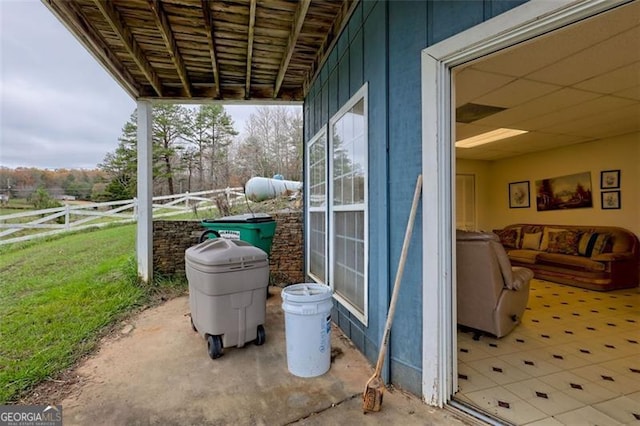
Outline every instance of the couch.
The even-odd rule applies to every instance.
[[[512,264],[530,268],[537,278],[592,290],[605,291],[638,287],[640,279],[640,250],[638,238],[631,232],[622,228],[610,226],[542,225],[536,224],[512,224],[500,230],[494,230],[505,249]]]
[[[498,339],[508,334],[520,321],[527,305],[529,293],[529,284],[534,274],[529,268],[511,266],[506,252],[495,234],[488,232],[477,232],[457,231],[456,252],[457,264],[456,268],[457,298],[457,324],[495,335]]]

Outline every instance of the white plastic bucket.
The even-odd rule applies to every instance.
[[[331,347],[331,324],[332,294],[329,286],[317,284],[295,284],[282,289],[282,307],[285,314],[285,334],[288,370],[294,375],[300,377],[316,377],[325,373],[330,369]]]

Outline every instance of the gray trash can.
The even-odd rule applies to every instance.
[[[269,278],[268,256],[264,251],[246,242],[240,240],[212,239],[191,247],[185,251],[185,268],[189,286],[189,299],[192,327],[207,340],[209,356],[213,359],[220,357],[224,347],[236,346],[241,347],[247,342],[255,341],[258,345],[263,344],[266,338],[264,329],[266,305],[266,290]]]

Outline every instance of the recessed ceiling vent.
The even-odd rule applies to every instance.
[[[456,122],[463,123],[471,123],[502,111],[506,109],[506,108],[470,103],[468,103],[456,108]]]

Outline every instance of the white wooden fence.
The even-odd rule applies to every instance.
[[[116,223],[136,222],[137,218],[137,199],[99,203],[91,203],[72,205],[35,211],[30,211],[0,216],[0,245],[33,239],[65,232],[95,227],[100,227]],[[245,201],[243,190],[241,187],[153,197],[153,218],[167,217],[207,209],[217,209],[215,200],[220,194],[224,194],[230,206]]]

